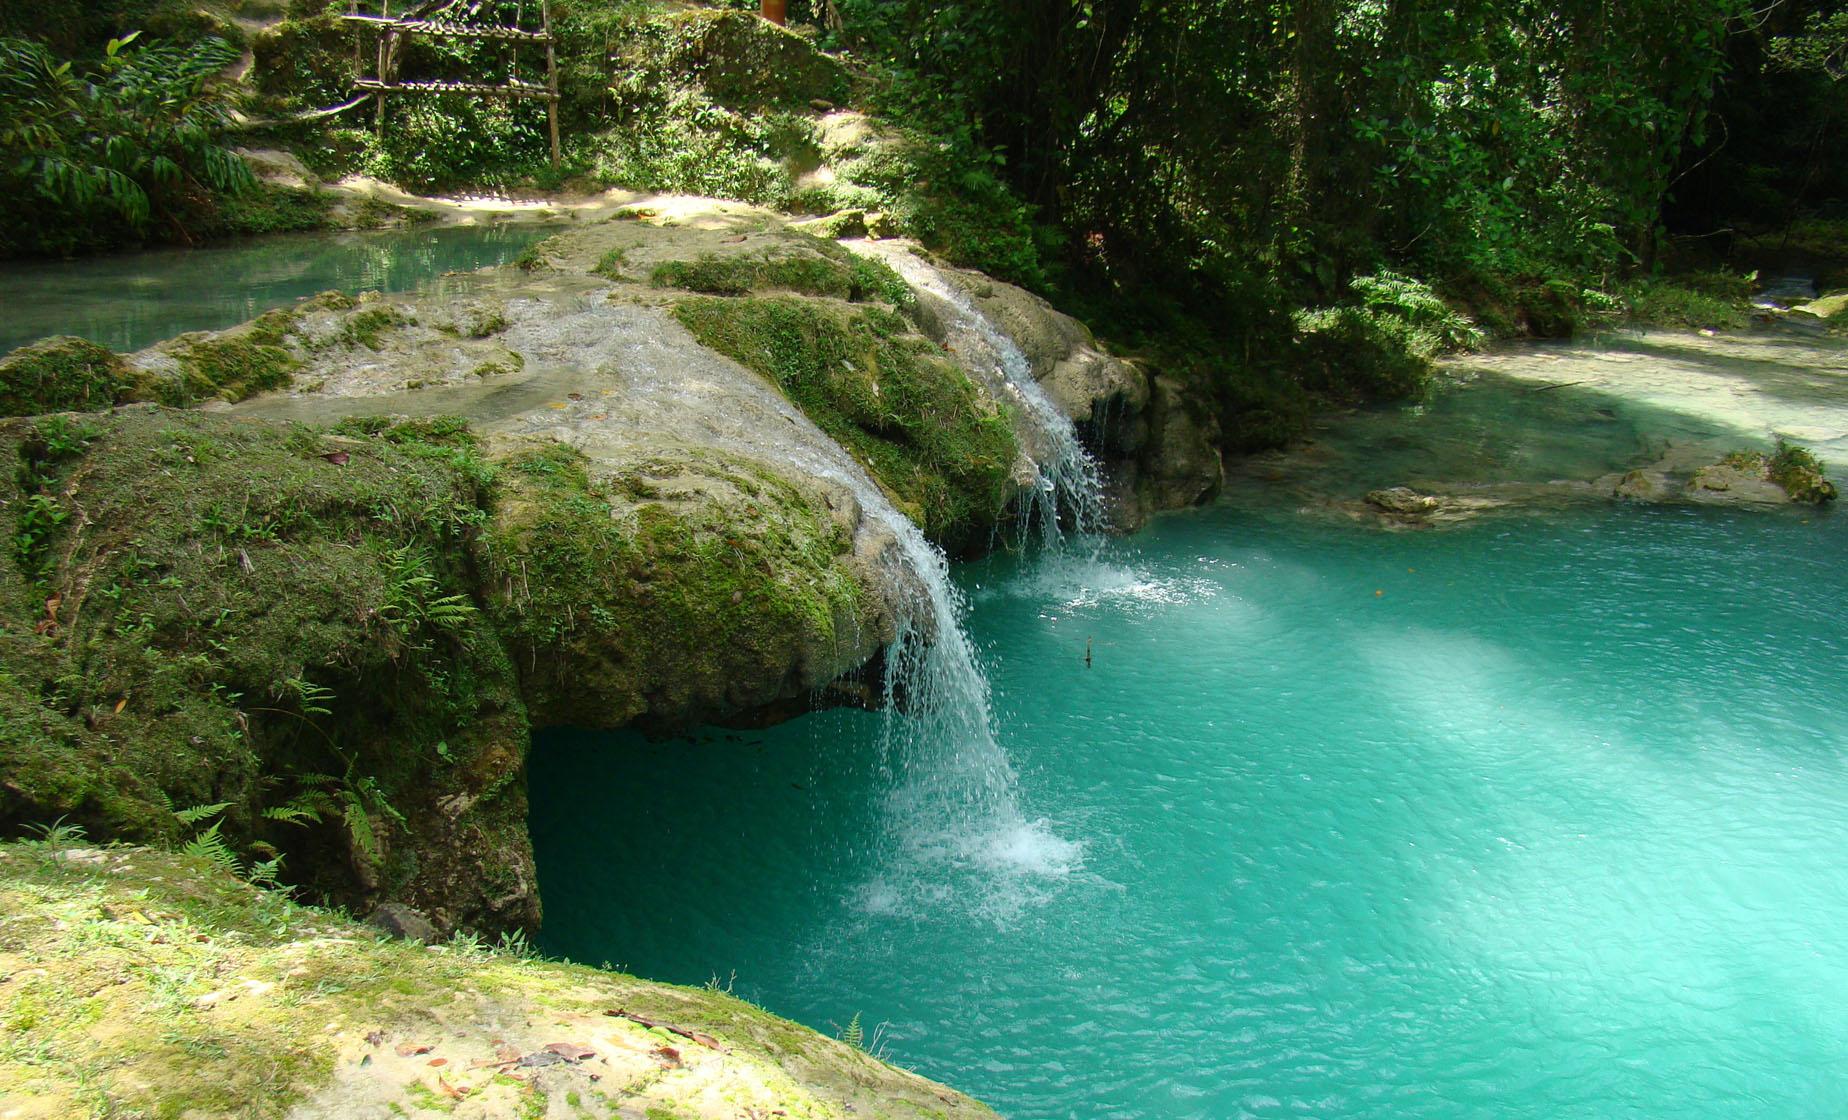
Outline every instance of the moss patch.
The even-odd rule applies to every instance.
[[[855,255],[835,244],[802,236],[803,244],[768,250],[755,254],[715,255],[706,253],[692,260],[665,261],[652,270],[649,281],[655,286],[713,295],[740,295],[765,291],[786,291],[858,302],[877,300],[905,310],[913,306],[915,298],[903,280],[885,263]]]
[[[313,1115],[574,1115],[573,1100],[595,1114],[782,1115],[798,1120],[933,1115],[979,1120],[993,1115],[971,1100],[721,993],[661,985],[461,939],[436,947],[384,939],[340,915],[299,905],[223,876],[200,860],[149,849],[80,847],[69,838],[0,846],[0,1098],[34,1116],[281,1117],[300,1105]],[[502,1073],[500,1046],[528,1056],[563,1038],[593,1055],[519,1080]]]
[[[862,461],[925,532],[951,549],[964,549],[990,531],[1012,494],[1011,469],[1019,452],[1006,415],[981,395],[963,372],[929,341],[910,332],[903,317],[879,307],[858,307],[785,297],[753,297],[740,299],[692,298],[677,303],[674,314],[700,342],[771,379],[828,434]]]
[[[640,719],[657,726],[676,726],[713,711],[749,709],[824,683],[844,669],[833,659],[859,647],[860,587],[844,565],[851,546],[850,529],[814,499],[754,463],[715,455],[654,460],[616,478],[593,480],[580,454],[556,444],[518,450],[500,466],[501,495],[493,522],[476,543],[490,612],[512,645],[536,713],[543,721],[614,727]]]
[[[0,423],[0,458],[17,465],[0,516],[10,549],[0,566],[0,741],[0,831],[65,816],[102,835],[168,839],[187,831],[172,809],[227,802],[223,834],[250,855],[284,854],[284,875],[324,896],[358,903],[384,892],[417,899],[447,917],[496,925],[533,920],[530,883],[521,884],[524,796],[517,780],[527,729],[508,658],[473,606],[460,542],[482,519],[486,474],[459,427],[349,429],[344,437],[296,426],[150,409],[87,418],[79,427],[60,417]],[[465,797],[461,814],[438,810],[438,800]],[[265,810],[296,807],[293,819],[265,818]],[[508,912],[494,913],[490,899],[506,896]]]
[[[60,336],[17,349],[0,360],[0,416],[22,416],[61,411],[88,411],[111,407],[127,392],[130,382],[124,360],[107,348],[77,337]]]

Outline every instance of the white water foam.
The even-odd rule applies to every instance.
[[[1048,553],[1037,558],[1031,570],[994,588],[978,593],[978,597],[1000,596],[1030,599],[1067,612],[1080,612],[1101,608],[1134,611],[1144,611],[1211,598],[1220,592],[1220,584],[1200,576],[1155,573],[1127,558],[1112,556],[1107,549],[1087,554],[1068,552]]]

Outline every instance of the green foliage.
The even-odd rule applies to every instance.
[[[1809,12],[1800,32],[1776,39],[1770,44],[1769,53],[1773,65],[1788,70],[1818,72],[1836,83],[1848,78],[1848,10],[1826,11]]]
[[[1394,329],[1405,337],[1407,348],[1428,358],[1441,354],[1474,348],[1483,344],[1483,334],[1469,318],[1452,308],[1426,284],[1410,277],[1382,269],[1371,275],[1354,277],[1350,282],[1350,290],[1370,317],[1395,323]]]
[[[1294,317],[1301,384],[1312,392],[1339,401],[1390,399],[1417,395],[1427,382],[1433,359],[1444,353],[1480,344],[1483,335],[1468,318],[1452,309],[1425,284],[1383,269],[1370,276],[1355,277],[1350,287],[1357,304],[1299,311]]]
[[[0,222],[0,252],[70,252],[145,236],[157,226],[180,230],[196,222],[214,196],[236,195],[254,183],[250,170],[222,139],[229,106],[209,79],[238,59],[238,50],[222,39],[138,44],[133,34],[110,42],[102,58],[83,64],[56,59],[43,45],[24,39],[0,39],[0,185],[11,202]]]
[[[1631,282],[1621,293],[1629,318],[1636,322],[1653,325],[1686,328],[1741,329],[1749,320],[1749,301],[1755,276],[1713,272],[1684,274],[1668,278],[1655,278]]]
[[[1414,396],[1423,390],[1431,370],[1430,356],[1422,351],[1416,334],[1395,318],[1373,314],[1361,307],[1343,306],[1300,311],[1296,316],[1301,384],[1313,393],[1341,402],[1393,399]]]
[[[181,855],[205,861],[222,874],[234,877],[243,877],[243,864],[221,833],[221,820],[192,837],[178,848]]]
[[[282,186],[266,182],[257,182],[252,189],[220,197],[211,211],[201,217],[193,232],[200,237],[242,236],[318,230],[329,226],[333,200],[331,196],[314,190]],[[362,228],[369,228],[365,221],[355,221]]]

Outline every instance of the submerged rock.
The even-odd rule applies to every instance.
[[[1388,513],[1404,516],[1422,516],[1435,511],[1440,505],[1439,499],[1429,495],[1421,494],[1407,487],[1401,486],[1368,492],[1364,500],[1370,505]]]
[[[1684,493],[1687,499],[1703,504],[1756,505],[1779,505],[1789,501],[1789,495],[1779,486],[1765,477],[1762,464],[1749,467],[1733,462],[1723,462],[1699,468],[1686,483]]]
[[[1657,502],[1673,497],[1678,488],[1666,471],[1638,469],[1625,473],[1611,489],[1611,495],[1615,498],[1639,502]]]

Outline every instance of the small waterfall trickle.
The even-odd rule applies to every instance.
[[[1059,838],[1044,819],[1029,819],[1018,806],[1016,773],[998,739],[988,681],[963,622],[969,608],[965,595],[951,582],[947,558],[860,470],[815,458],[796,456],[800,467],[852,489],[865,515],[890,531],[898,544],[893,584],[907,589],[895,641],[887,648],[881,730],[882,750],[899,780],[890,793],[886,818],[897,859],[887,862],[879,879],[864,886],[861,904],[880,911],[942,905],[994,919],[1008,919],[1042,892],[1045,882],[1067,876],[1080,862],[1082,845]]]
[[[911,286],[944,302],[951,310],[948,345],[973,371],[987,374],[991,389],[1001,389],[1019,408],[1030,430],[1032,446],[1027,449],[1037,473],[1036,484],[1023,496],[1022,525],[1023,539],[1037,530],[1043,547],[1054,548],[1064,543],[1068,527],[1079,538],[1093,538],[1107,527],[1107,513],[1099,464],[1077,436],[1071,419],[1058,409],[1034,376],[1029,359],[1011,337],[988,317],[962,289],[938,269],[899,243],[866,241],[852,247],[889,265]]]
[[[740,454],[789,464],[812,477],[835,483],[853,495],[864,519],[885,529],[897,546],[883,553],[886,586],[897,589],[897,636],[887,650],[881,736],[883,753],[895,776],[887,817],[891,854],[879,881],[865,890],[869,907],[941,907],[1005,918],[1079,863],[1080,845],[1059,839],[1044,821],[1029,820],[1018,807],[1016,775],[997,737],[988,681],[964,624],[968,602],[951,580],[947,558],[891,501],[862,466],[772,386],[686,339],[679,326],[652,309],[612,307],[594,299],[531,325],[518,323],[509,334],[531,352],[623,372],[624,392],[585,406],[628,413],[634,425],[695,430],[702,442]],[[557,411],[533,412],[539,424],[553,423]]]

